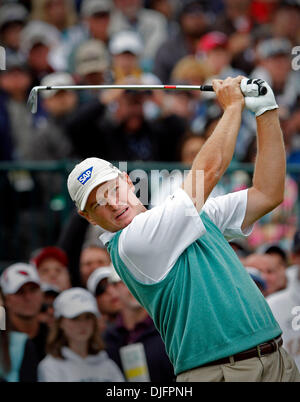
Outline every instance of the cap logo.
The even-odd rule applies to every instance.
[[[25,271],[18,271],[18,273],[24,276],[29,276],[29,273]]]
[[[93,168],[94,167],[91,167],[89,168],[82,173],[77,179],[83,186],[91,177]]]

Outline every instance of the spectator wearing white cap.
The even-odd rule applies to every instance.
[[[106,353],[99,333],[98,322],[99,313],[96,301],[89,291],[82,288],[71,288],[61,293],[54,301],[54,309],[55,321],[48,338],[47,350],[48,354],[38,367],[38,377],[41,382],[100,382],[125,381],[116,364],[110,359]]]
[[[14,3],[8,3],[0,6],[0,42],[3,47],[5,47],[6,55],[12,54],[16,55],[20,55],[20,46],[21,32],[26,23],[28,13],[26,9],[23,5]]]
[[[27,104],[28,92],[33,84],[31,74],[23,58],[16,53],[12,53],[8,52],[6,59],[6,70],[1,71],[0,80],[0,89],[1,93],[0,100],[1,119],[0,130],[1,145],[0,150],[0,160],[7,160],[11,159],[20,160],[28,159],[31,151],[30,146],[30,139],[32,138],[33,122],[33,117],[28,109]]]
[[[141,37],[136,32],[132,31],[120,31],[112,36],[108,46],[109,51],[112,56],[112,61],[113,79],[117,81],[121,80],[128,76],[140,77],[143,72],[140,66],[140,57],[143,51],[143,43]]]
[[[39,276],[35,267],[31,265],[23,263],[16,263],[6,268],[3,272],[0,279],[0,285],[4,300],[4,304],[10,324],[11,330],[24,333],[34,342],[37,353],[39,362],[45,355],[45,348],[48,329],[46,325],[39,322],[39,313],[41,309],[43,298]]]
[[[51,63],[51,51],[57,47],[60,43],[60,32],[53,26],[41,21],[32,21],[26,25],[21,34],[21,45],[20,47],[21,51],[25,56],[31,72],[33,76],[33,85],[40,85],[40,81],[44,76],[53,72],[57,67]]]
[[[99,310],[105,320],[107,324],[114,322],[122,307],[122,305],[117,288],[115,284],[122,279],[118,278],[117,281],[113,276],[113,270],[112,266],[104,266],[96,269],[89,277],[87,283],[87,288],[96,298]]]
[[[129,30],[134,30],[141,36],[143,43],[143,51],[141,57],[141,61],[144,67],[147,71],[151,71],[154,58],[157,50],[161,44],[167,37],[167,20],[162,14],[156,11],[144,8],[141,0],[128,0],[125,2],[122,0],[114,0],[115,8],[111,18],[110,33],[113,34],[120,31]]]

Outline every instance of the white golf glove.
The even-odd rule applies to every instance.
[[[245,97],[245,104],[246,108],[255,113],[256,118],[267,111],[272,110],[278,108],[273,91],[266,81],[259,79],[253,79],[243,78],[240,85],[241,90]]]

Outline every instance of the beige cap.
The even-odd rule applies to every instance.
[[[89,74],[95,72],[103,72],[108,69],[109,65],[109,56],[103,41],[92,39],[87,41],[80,45],[76,53],[75,60],[75,68],[76,72],[80,75],[84,75]]]
[[[75,203],[78,209],[82,211],[84,210],[89,195],[94,188],[107,181],[117,178],[121,171],[114,166],[109,162],[105,160],[94,157],[88,158],[76,165],[75,167],[69,175],[67,183],[69,193],[71,198]]]

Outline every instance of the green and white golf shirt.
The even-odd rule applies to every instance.
[[[281,330],[263,296],[226,240],[246,235],[241,229],[247,205],[247,190],[245,190],[208,200],[199,215],[190,198],[184,190],[179,189],[159,206],[136,216],[126,228],[116,233],[106,232],[100,236],[101,241],[106,244],[116,271],[132,293],[151,316],[164,342],[176,375],[182,372],[221,358],[232,355],[255,346],[279,335]]]

